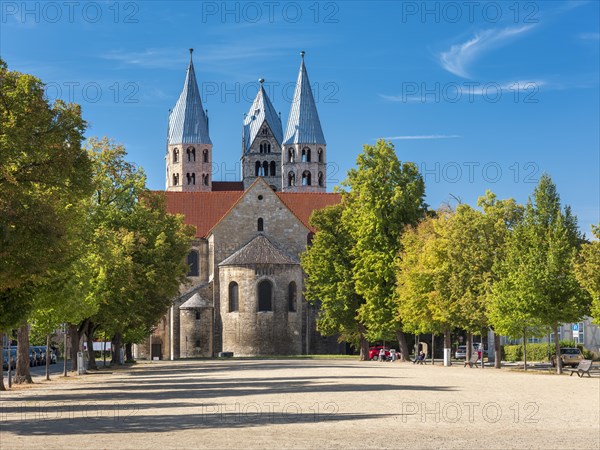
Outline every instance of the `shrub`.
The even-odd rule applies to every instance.
[[[526,348],[527,352],[527,361],[548,361],[548,343],[529,343]],[[523,355],[524,353],[523,344],[517,345],[504,345],[502,351],[503,359],[509,361],[523,361]]]

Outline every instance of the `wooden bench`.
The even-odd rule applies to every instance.
[[[465,367],[467,367],[467,364],[470,368],[477,367],[478,357],[477,353],[474,353],[471,357],[469,361],[465,361],[464,366]]]
[[[577,373],[578,377],[583,377],[584,374],[587,374],[589,378],[590,376],[591,378],[590,371],[592,367],[592,361],[590,360],[583,360],[578,364],[577,368],[571,369],[567,369],[571,371],[570,376],[574,375],[573,374],[573,373]]]

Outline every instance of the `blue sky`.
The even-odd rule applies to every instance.
[[[549,173],[557,184],[564,204],[571,204],[585,233],[599,220],[600,186],[599,1],[578,2],[355,2],[151,2],[0,2],[0,54],[12,70],[35,74],[48,84],[47,96],[78,102],[89,125],[88,136],[108,136],[125,145],[131,160],[145,168],[151,189],[164,189],[164,158],[168,108],[173,108],[182,87],[191,46],[205,106],[209,112],[216,180],[238,180],[242,119],[253,99],[261,77],[276,109],[281,112],[285,128],[302,49],[306,51],[306,63],[327,143],[328,190],[343,179],[364,144],[372,144],[381,136],[394,142],[400,160],[416,162],[425,174],[428,204],[435,207],[455,196],[472,205],[489,188],[501,198],[513,197],[524,203],[542,172]]]

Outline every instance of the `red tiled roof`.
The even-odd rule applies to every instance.
[[[245,191],[241,190],[229,191],[195,192],[165,192],[167,211],[172,214],[183,214],[185,223],[196,227],[196,237],[205,237],[210,231],[229,211],[242,196]],[[314,231],[308,223],[312,210],[321,209],[327,206],[339,203],[342,195],[331,193],[293,193],[277,192],[276,194],[280,199],[305,226]]]
[[[328,206],[340,203],[341,201],[341,195],[334,193],[295,193],[277,192],[276,194],[282,201],[296,216],[304,225],[312,231],[315,232],[313,228],[309,226],[309,220],[310,216],[314,210],[322,209]]]
[[[244,191],[243,182],[237,182],[217,181],[212,181],[212,192],[231,191]]]
[[[243,191],[226,191],[222,192],[165,192],[167,211],[172,214],[183,214],[185,223],[196,227],[196,237],[205,237],[212,228],[229,210],[236,201],[243,195]]]

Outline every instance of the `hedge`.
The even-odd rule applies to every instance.
[[[548,349],[552,355],[556,349],[553,343],[548,348],[548,343],[527,343],[527,361],[548,361]],[[517,345],[506,345],[502,346],[502,359],[506,361],[523,361],[523,344]],[[575,347],[579,348],[582,352],[585,359],[598,359],[598,355],[584,348],[582,344],[577,344],[572,341],[560,340],[560,347],[568,348]]]

